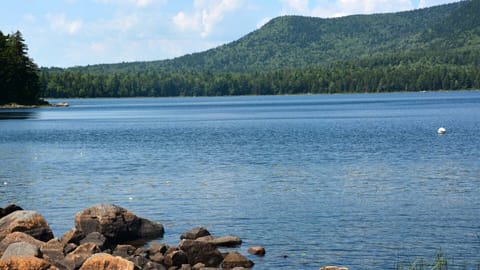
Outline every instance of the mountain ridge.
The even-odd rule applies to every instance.
[[[480,22],[477,18],[480,13],[480,0],[466,0],[460,2],[417,10],[383,14],[357,15],[328,19],[297,16],[284,16],[273,19],[262,27],[233,42],[202,52],[191,54],[168,60],[98,65],[68,68],[42,68],[41,73],[42,92],[44,97],[121,97],[144,96],[193,96],[328,93],[405,91],[475,89],[480,89]]]
[[[195,70],[218,72],[245,72],[275,70],[287,68],[300,68],[316,65],[326,65],[337,62],[368,57],[376,54],[395,53],[395,51],[416,51],[424,47],[428,48],[432,46],[432,38],[445,39],[445,33],[451,31],[453,23],[464,28],[473,25],[479,26],[474,16],[470,16],[471,20],[467,26],[462,25],[455,14],[469,9],[469,6],[475,6],[474,10],[480,12],[478,6],[479,0],[467,0],[428,8],[392,13],[364,15],[353,15],[336,18],[322,18],[298,16],[282,16],[273,19],[260,28],[247,34],[241,38],[232,42],[201,52],[189,54],[171,59],[150,61],[112,64],[102,64],[72,68],[77,69],[87,68],[91,70],[117,67],[123,71],[151,69],[159,71],[181,72]],[[442,49],[452,49],[448,47]]]

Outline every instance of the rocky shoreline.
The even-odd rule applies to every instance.
[[[220,252],[219,247],[228,248],[237,247],[242,244],[242,240],[236,236],[213,237],[204,227],[194,228],[182,234],[178,246],[171,246],[150,240],[162,238],[164,234],[164,228],[162,224],[139,217],[126,209],[112,204],[99,204],[78,212],[74,217],[75,227],[58,238],[55,238],[47,222],[38,212],[25,210],[18,206],[12,204],[0,209],[0,270],[15,269],[44,270],[112,270],[116,269],[135,270],[141,269],[152,270],[182,270],[249,269],[254,266],[254,262],[236,251]],[[249,247],[248,252],[252,255],[265,256],[265,249],[260,246]],[[323,270],[347,270],[349,269],[330,266],[319,268]]]

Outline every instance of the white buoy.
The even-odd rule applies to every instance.
[[[440,127],[437,131],[438,134],[442,135],[446,133],[446,129],[444,127]]]

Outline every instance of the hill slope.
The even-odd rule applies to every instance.
[[[386,14],[358,15],[329,19],[295,16],[286,16],[275,18],[261,28],[236,41],[204,52],[187,55],[170,60],[81,67],[90,71],[107,72],[154,70],[171,72],[188,70],[226,72],[247,72],[297,68],[315,65],[326,65],[341,61],[348,61],[389,54],[430,51],[433,47],[436,50],[457,50],[470,46],[480,46],[480,20],[477,19],[480,14],[480,0],[470,0],[451,4],[411,11]]]
[[[359,15],[328,19],[294,16],[286,16],[275,18],[261,28],[236,41],[204,52],[187,55],[170,60],[101,65],[63,69],[42,69],[41,80],[43,97],[113,97],[136,96],[176,96],[315,93],[395,91],[406,91],[480,88],[480,0],[467,0],[461,2],[412,11],[387,14]]]

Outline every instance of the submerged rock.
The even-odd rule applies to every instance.
[[[15,211],[6,216],[2,217],[0,220],[0,240],[2,240],[9,234],[13,232],[23,232],[39,240],[43,241],[47,241],[53,238],[53,234],[48,224],[44,218],[39,213],[35,211],[31,211],[19,210],[20,211]]]

